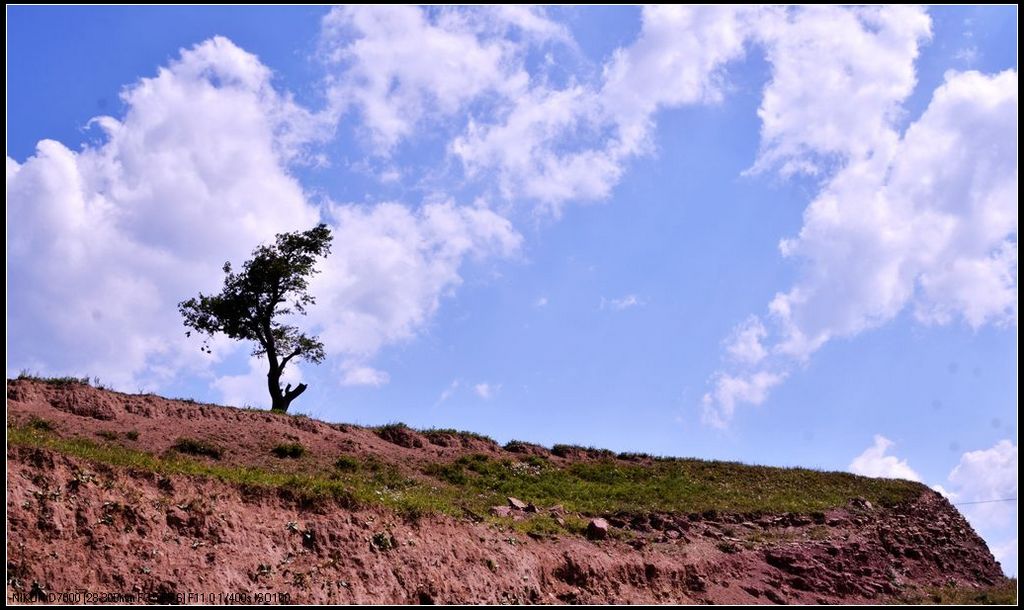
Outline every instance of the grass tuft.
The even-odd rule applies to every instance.
[[[178,438],[171,448],[176,451],[183,454],[205,456],[217,460],[221,458],[223,453],[223,449],[206,441],[196,439],[184,438]]]
[[[300,458],[304,455],[306,450],[304,446],[297,442],[279,444],[270,451],[277,457],[283,459],[287,458],[294,459]]]

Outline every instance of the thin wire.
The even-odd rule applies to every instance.
[[[962,502],[952,503],[955,505],[963,505],[980,504],[1002,502],[1006,502],[1017,501],[1017,498],[1007,498],[1003,499],[997,499],[980,501]]]

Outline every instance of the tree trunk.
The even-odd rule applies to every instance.
[[[283,391],[280,385],[280,378],[283,371],[282,367],[275,367],[272,363],[268,376],[268,387],[272,400],[272,404],[271,411],[286,413],[292,401],[304,392],[307,388],[306,384],[300,383],[294,390],[289,383]]]

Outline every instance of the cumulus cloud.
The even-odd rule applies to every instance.
[[[504,36],[510,27],[526,33],[528,40],[564,39],[568,35],[563,27],[547,19],[539,9],[528,7],[506,7],[491,9],[432,9],[396,6],[353,6],[333,8],[323,20],[321,37],[322,55],[332,71],[328,81],[328,95],[336,115],[341,116],[353,108],[359,112],[370,140],[378,153],[386,154],[400,141],[410,136],[418,125],[451,116],[464,110],[471,101],[484,96],[508,97],[523,92],[529,77],[521,61],[522,46]]]
[[[733,376],[723,373],[717,373],[711,383],[712,389],[702,397],[703,413],[703,421],[708,424],[720,428],[728,425],[738,404],[744,403],[759,405],[766,399],[770,389],[779,384],[785,379],[787,374],[760,371],[749,374]]]
[[[585,62],[567,29],[549,18],[541,8],[485,8],[349,7],[335,9],[322,21],[322,54],[333,72],[327,84],[335,117],[354,109],[360,112],[375,153],[384,155],[428,125],[433,133],[452,134],[448,149],[468,178],[482,184],[497,184],[496,193],[509,200],[524,198],[538,203],[538,210],[557,216],[565,202],[604,200],[621,177],[630,158],[650,152],[654,115],[659,109],[699,103],[713,103],[722,99],[724,64],[741,56],[748,31],[761,9],[710,7],[657,6],[643,8],[641,33],[633,44],[618,50],[603,66],[585,65],[566,79],[563,66]],[[529,62],[538,49],[545,51],[546,62]]]
[[[154,77],[141,79],[121,94],[128,110],[123,118],[102,117],[94,122],[105,133],[105,142],[74,151],[54,140],[40,140],[34,155],[21,163],[7,158],[8,220],[13,228],[8,239],[9,287],[19,297],[9,302],[11,366],[23,366],[41,371],[97,375],[115,384],[159,382],[183,365],[185,351],[189,351],[174,304],[196,289],[214,289],[223,260],[240,258],[254,245],[280,231],[307,227],[318,221],[318,211],[306,201],[300,184],[281,167],[300,154],[299,135],[307,130],[310,117],[270,86],[271,73],[254,57],[221,37],[186,50]]]
[[[833,339],[850,337],[885,324],[908,308],[921,324],[945,324],[960,320],[971,326],[1016,324],[1017,216],[1017,72],[986,75],[975,72],[949,72],[923,114],[900,135],[896,133],[894,103],[906,96],[913,84],[914,38],[928,33],[923,21],[911,19],[904,37],[880,42],[900,50],[910,73],[891,67],[862,87],[883,87],[893,95],[874,99],[875,119],[845,116],[834,118],[847,134],[829,146],[818,142],[799,129],[781,126],[802,123],[794,119],[764,128],[774,135],[763,141],[759,165],[781,163],[816,171],[822,158],[835,157],[844,160],[807,208],[799,235],[780,244],[783,255],[799,261],[803,269],[796,284],[770,301],[767,316],[745,321],[733,331],[734,337],[744,337],[745,329],[764,327],[757,341],[767,352],[756,372],[788,372]],[[826,119],[808,115],[802,125],[829,125]],[[871,29],[873,36],[894,37],[884,26]],[[863,134],[863,141],[846,141],[849,134]],[[809,102],[808,113],[825,109]],[[806,73],[807,83],[814,82],[814,72]],[[805,107],[803,103],[792,106],[789,113]]]
[[[532,78],[528,89],[508,99],[491,122],[473,118],[465,132],[453,141],[451,149],[471,177],[496,177],[504,198],[524,197],[541,203],[540,210],[558,217],[565,202],[604,200],[621,178],[630,159],[651,152],[655,113],[660,109],[700,103],[713,103],[722,99],[722,67],[742,55],[747,26],[757,10],[714,7],[653,6],[643,8],[641,33],[631,45],[618,49],[596,79],[573,79],[563,87],[552,86],[549,78]]]
[[[1017,445],[1009,440],[1002,440],[989,449],[965,452],[956,467],[951,471],[948,480],[963,501],[980,503],[963,505],[964,512],[973,523],[980,528],[1001,527],[1015,523],[1016,511],[1016,504],[1009,502],[993,502],[992,500],[1016,499],[1018,491]]]
[[[888,454],[889,450],[894,446],[893,442],[881,435],[875,435],[873,445],[869,447],[862,453],[852,460],[848,468],[853,473],[871,477],[907,479],[913,481],[921,481],[920,476],[908,465],[907,461]]]
[[[9,303],[11,365],[45,373],[95,375],[120,387],[163,383],[184,370],[213,377],[186,337],[174,304],[198,291],[216,292],[221,286],[223,261],[241,262],[257,244],[270,241],[277,232],[305,229],[324,219],[336,234],[332,252],[310,286],[318,302],[306,322],[319,329],[342,384],[386,384],[388,376],[367,363],[386,344],[407,340],[423,329],[441,303],[461,283],[460,268],[466,261],[513,254],[522,239],[507,220],[487,209],[437,201],[414,209],[398,203],[320,206],[312,204],[289,167],[307,160],[321,120],[272,87],[272,73],[255,57],[220,36],[186,50],[153,78],[144,78],[124,90],[125,117],[100,117],[93,122],[105,133],[104,141],[76,152],[53,140],[40,141],[35,155],[21,163],[7,158],[8,221],[17,228],[8,238],[9,288],[19,296]],[[250,400],[238,393],[241,376],[216,378],[213,386],[231,400]],[[213,342],[215,361],[235,347],[224,339]]]
[[[901,102],[911,94],[916,84],[914,65],[920,43],[930,37],[931,22],[923,8],[910,6],[848,7],[807,6],[798,10],[774,11],[758,22],[754,36],[764,46],[766,57],[771,65],[771,80],[764,91],[758,114],[761,120],[761,150],[752,171],[762,171],[776,166],[784,176],[798,172],[817,173],[831,162],[868,157],[879,147],[888,146],[895,136],[892,126],[902,113]]]

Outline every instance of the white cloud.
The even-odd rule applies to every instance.
[[[961,502],[985,502],[976,504],[965,504],[960,507],[975,526],[984,529],[1006,526],[1015,523],[1016,504],[1012,502],[991,502],[991,500],[1017,499],[1018,488],[1017,445],[1009,440],[1003,440],[988,449],[967,452],[963,454],[957,466],[951,471],[948,480],[955,489]]]
[[[896,136],[892,126],[902,111],[900,103],[911,94],[916,83],[914,64],[920,43],[930,37],[930,20],[923,8],[910,6],[864,7],[830,7],[808,6],[797,10],[775,11],[759,20],[755,36],[764,45],[772,76],[765,90],[758,114],[762,121],[761,150],[753,170],[761,171],[777,166],[783,175],[799,172],[818,173],[824,163],[868,157],[880,147],[888,146]]]
[[[483,382],[475,385],[474,390],[479,397],[485,400],[489,400],[495,396],[501,389],[501,384],[496,385],[491,383]]]
[[[548,298],[545,296],[541,296],[534,302],[534,306],[538,308],[542,308],[547,306],[549,302]]]
[[[603,111],[613,118],[617,126],[617,143],[627,155],[640,152],[650,147],[649,137],[655,112],[661,108],[676,107],[689,104],[719,102],[723,97],[724,81],[723,68],[730,61],[740,58],[744,52],[744,44],[753,24],[761,20],[762,10],[742,7],[713,6],[656,5],[643,8],[641,33],[629,47],[617,50],[612,59],[604,68],[604,82],[599,96]]]
[[[734,328],[732,333],[726,341],[726,350],[731,358],[735,361],[747,364],[757,364],[766,357],[767,351],[762,342],[768,333],[760,319],[755,316],[751,316],[744,322]]]
[[[629,294],[622,297],[607,299],[602,297],[600,305],[601,310],[610,309],[614,311],[621,311],[647,304],[641,298],[634,294]]]
[[[473,100],[485,96],[511,96],[522,92],[529,77],[520,64],[521,47],[503,36],[510,26],[528,32],[530,38],[565,37],[565,29],[546,19],[539,10],[525,7],[509,7],[501,9],[430,9],[395,5],[391,6],[350,6],[334,8],[323,20],[321,38],[322,54],[334,73],[328,80],[328,94],[335,114],[340,115],[353,107],[358,109],[377,152],[386,153],[400,141],[410,136],[421,122],[447,117],[460,112]]]
[[[851,462],[848,468],[853,473],[870,477],[907,479],[913,481],[921,481],[920,477],[908,464],[906,460],[902,460],[892,455],[886,455],[894,443],[882,435],[875,435],[873,444]]]
[[[864,158],[850,158],[825,186],[804,213],[804,224],[798,236],[780,243],[783,254],[801,260],[804,269],[794,287],[776,295],[769,306],[767,349],[776,369],[787,369],[806,360],[831,339],[851,337],[889,322],[908,307],[919,322],[939,325],[961,320],[975,328],[988,324],[1017,324],[1017,213],[1017,74],[1010,70],[997,75],[949,72],[923,115],[890,145],[879,144]]]
[[[769,390],[783,381],[787,374],[765,370],[734,376],[719,372],[712,381],[713,389],[703,396],[703,422],[716,427],[725,427],[731,419],[737,404],[746,403],[757,405],[762,403],[767,397]]]
[[[240,407],[270,407],[269,393],[267,385],[267,363],[261,358],[250,357],[248,361],[249,369],[246,373],[235,375],[228,375],[217,377],[210,385],[220,392],[222,404]],[[281,379],[282,387],[288,384],[296,386],[304,380],[299,366],[293,365],[285,369]]]
[[[341,365],[342,376],[341,379],[341,384],[345,386],[362,386],[379,387],[388,383],[390,379],[390,375],[387,372],[376,369],[370,366],[346,362]]]
[[[653,150],[650,136],[658,109],[698,103],[713,103],[722,99],[724,64],[743,55],[744,43],[762,10],[748,8],[660,6],[643,8],[641,33],[633,44],[618,50],[604,66],[585,66],[566,77],[566,66],[585,62],[568,30],[535,7],[458,8],[374,7],[337,7],[322,21],[321,52],[332,72],[327,82],[332,116],[340,117],[353,108],[359,111],[376,154],[387,155],[402,141],[428,128],[434,138],[456,133],[448,148],[471,180],[495,184],[497,193],[509,200],[524,198],[539,203],[539,210],[557,216],[565,202],[606,199],[621,177],[628,159]],[[546,62],[528,64],[531,52],[545,51]]]
[[[566,202],[604,200],[621,177],[630,158],[653,151],[650,135],[654,126],[654,115],[659,109],[699,103],[714,103],[721,99],[722,66],[741,56],[750,18],[758,10],[713,7],[654,6],[643,8],[641,34],[630,46],[618,50],[604,66],[599,80],[573,79],[563,87],[553,86],[543,74],[530,79],[529,88],[507,98],[490,120],[474,116],[465,132],[453,141],[451,149],[470,177],[483,179],[495,174],[501,194],[508,199],[523,197],[540,202],[540,210],[557,217]]]

